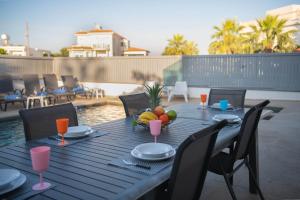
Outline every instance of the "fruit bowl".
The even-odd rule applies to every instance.
[[[176,120],[177,114],[174,110],[167,111],[165,110],[160,106],[159,106],[152,110],[151,109],[147,109],[144,111],[140,112],[140,113],[133,116],[133,126],[138,126],[136,125],[142,126],[147,129],[149,129],[149,121],[154,120],[161,120],[162,122],[162,128],[165,128]]]

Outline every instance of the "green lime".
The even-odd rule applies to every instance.
[[[177,118],[177,114],[176,111],[172,110],[171,110],[167,112],[167,114],[170,120],[175,120]]]

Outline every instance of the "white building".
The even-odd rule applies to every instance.
[[[9,43],[9,36],[6,34],[2,34],[1,37],[1,43],[0,48],[5,50],[7,54],[7,55],[16,56],[28,56],[41,57],[45,56],[50,57],[51,52],[47,50],[45,50],[34,48],[29,48],[24,45],[14,45]]]
[[[16,56],[25,56],[42,57],[50,57],[51,53],[50,51],[34,48],[29,48],[28,54],[27,56],[26,46],[22,45],[11,45],[7,46],[0,46],[0,48],[4,49],[7,53],[7,55]]]
[[[271,15],[275,16],[276,15],[281,19],[286,19],[287,21],[286,25],[284,30],[287,31],[291,30],[295,30],[299,31],[295,33],[295,39],[297,44],[300,44],[300,5],[290,5],[282,7],[275,9],[266,11],[265,15]],[[245,27],[242,32],[245,33],[250,32],[253,30],[248,26],[253,25],[257,26],[257,22],[256,20],[252,20],[250,21],[241,23],[242,26],[246,26]]]
[[[72,45],[72,46],[68,48],[69,52],[69,57],[106,57],[119,56],[123,56],[126,51],[130,48],[130,44],[129,40],[117,33],[112,30],[102,29],[101,27],[97,26],[95,29],[87,31],[82,31],[75,33],[76,39],[76,45]],[[140,55],[149,55],[146,53],[140,53]]]
[[[144,49],[134,47],[130,47],[124,51],[124,56],[147,56],[149,55],[149,51]]]

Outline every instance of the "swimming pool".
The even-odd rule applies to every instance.
[[[124,107],[112,105],[105,105],[103,106],[99,106],[84,108],[78,108],[77,111],[78,116],[79,124],[83,125],[87,125],[91,126],[97,124],[108,122],[114,120],[120,119],[125,117],[125,114],[123,108]],[[24,136],[23,124],[21,120],[20,119],[17,119],[13,120],[0,122],[0,147],[1,147],[14,143],[20,142],[24,142],[25,141]]]

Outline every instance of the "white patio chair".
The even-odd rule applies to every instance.
[[[175,83],[175,87],[169,91],[168,97],[168,101],[169,103],[171,99],[172,99],[174,95],[183,95],[185,99],[185,102],[188,102],[188,91],[187,82],[185,81],[178,81]]]

